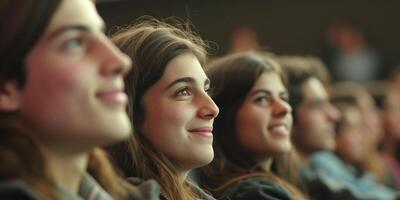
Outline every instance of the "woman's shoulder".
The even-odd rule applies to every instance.
[[[191,182],[188,183],[192,186],[192,187],[194,191],[200,198],[200,199],[205,200],[215,200],[215,198],[211,195],[205,191],[196,184]]]
[[[140,191],[144,199],[153,200],[159,200],[161,192],[160,191],[160,187],[156,181],[151,179],[149,180],[143,180],[139,178],[135,177],[130,177],[126,180],[130,183],[136,186]]]
[[[14,180],[0,181],[0,199],[9,199],[30,200],[43,200],[44,198],[40,195],[29,185],[25,182],[21,180],[16,179]]]
[[[229,199],[236,200],[234,199],[248,200],[252,199],[271,200],[279,199],[282,200],[291,200],[292,198],[288,192],[277,182],[263,177],[250,177],[252,178],[247,178],[239,181],[229,186],[219,195],[218,199]]]

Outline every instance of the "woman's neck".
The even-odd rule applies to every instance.
[[[183,184],[185,182],[189,172],[188,170],[177,170],[177,175],[179,182]]]
[[[258,164],[259,162],[259,166],[265,171],[269,171],[271,170],[271,166],[273,159],[274,158],[267,156],[269,157],[265,157],[259,158],[261,157],[255,158],[257,161]]]
[[[88,160],[88,156],[87,152],[83,153],[75,153],[73,154],[55,150],[45,149],[45,155],[47,162],[47,164],[51,177],[53,177],[56,185],[60,187],[73,194],[77,194],[79,190],[79,186],[83,176],[85,174]]]

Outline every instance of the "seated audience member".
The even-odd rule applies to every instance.
[[[294,121],[292,138],[293,142],[301,157],[302,163],[307,164],[310,158],[315,152],[327,150],[334,150],[336,145],[335,140],[335,123],[339,116],[337,109],[330,103],[329,95],[324,85],[329,81],[329,76],[321,61],[313,57],[287,56],[281,56],[277,58],[288,77],[289,102],[293,109],[293,115]]]
[[[383,118],[385,130],[385,135],[383,139],[382,150],[383,157],[388,168],[391,176],[388,176],[388,185],[394,189],[400,190],[400,161],[398,152],[400,149],[400,89],[395,86],[389,86],[386,91],[384,96],[383,111]]]
[[[127,176],[136,176],[142,179],[154,179],[161,185],[161,199],[174,200],[214,199],[190,181],[187,176],[192,169],[208,164],[214,158],[214,152],[212,147],[213,135],[213,121],[220,111],[209,95],[210,81],[203,70],[203,65],[206,58],[206,52],[204,42],[188,30],[150,18],[142,18],[137,24],[121,31],[113,36],[113,40],[122,51],[131,57],[133,70],[128,75],[125,81],[129,98],[128,111],[134,130],[129,142],[117,145],[111,148],[114,158]]]
[[[104,23],[97,12],[94,3],[89,0],[27,0],[23,1],[3,0],[0,3],[1,22],[0,35],[0,56],[1,60],[0,75],[0,199],[102,199],[106,200],[117,199],[139,199],[141,195],[138,189],[125,182],[115,174],[105,152],[98,147],[127,139],[131,132],[131,125],[125,110],[127,101],[126,94],[122,92],[123,78],[131,67],[129,58],[118,50],[104,34]]]
[[[336,125],[336,143],[337,145],[335,151],[336,155],[348,166],[348,169],[353,171],[355,175],[362,173],[361,164],[366,160],[368,156],[368,151],[364,148],[366,148],[364,137],[366,127],[364,122],[363,117],[361,112],[357,106],[355,98],[348,96],[350,97],[338,98],[333,98],[332,101],[334,105],[340,112],[341,116]]]
[[[290,137],[292,125],[291,107],[288,102],[288,94],[282,72],[276,62],[262,53],[250,52],[232,54],[216,60],[209,65],[207,73],[211,80],[212,86],[212,95],[220,110],[220,115],[216,118],[214,126],[214,143],[215,157],[212,163],[203,169],[205,176],[205,186],[219,199],[250,199],[305,199],[301,192],[295,187],[285,181],[272,171],[272,165],[277,169],[286,168],[281,163],[277,163],[275,159],[289,153],[292,148]]]
[[[332,95],[339,97],[346,97],[350,96],[355,98],[357,106],[362,114],[364,123],[364,125],[366,128],[364,132],[364,144],[366,147],[365,149],[368,153],[368,157],[364,161],[360,169],[366,172],[370,172],[374,177],[375,175],[376,180],[382,184],[388,184],[388,174],[389,172],[381,153],[379,147],[381,145],[383,137],[383,126],[381,117],[378,109],[372,96],[368,90],[360,84],[353,82],[342,82],[336,84],[332,86]]]
[[[313,176],[317,178],[321,182],[314,182],[317,184],[321,184],[328,187],[330,190],[318,198],[343,199],[395,199],[396,195],[395,192],[378,183],[372,175],[365,170],[363,166],[365,161],[369,159],[369,140],[365,139],[368,127],[365,124],[365,117],[359,106],[357,90],[350,90],[354,88],[350,87],[343,88],[335,87],[334,91],[345,90],[349,90],[346,95],[340,95],[334,94],[332,100],[341,112],[341,119],[338,121],[336,129],[336,140],[337,146],[334,153],[329,151],[317,153],[313,156],[310,164],[307,170],[309,178]]]
[[[303,182],[306,186],[308,193],[312,199],[393,199],[395,194],[383,187],[373,182],[368,181],[363,183],[373,183],[364,187],[365,188],[369,187],[370,191],[359,190],[359,185],[353,185],[347,183],[348,179],[355,179],[357,183],[363,184],[362,180],[359,179],[346,168],[346,164],[333,152],[337,145],[335,125],[339,119],[340,114],[336,108],[330,103],[328,94],[323,83],[327,83],[322,76],[324,69],[324,65],[313,65],[306,60],[317,58],[303,57],[281,57],[279,60],[288,75],[289,85],[289,93],[294,112],[294,124],[293,141],[303,157],[303,161],[301,175]]]

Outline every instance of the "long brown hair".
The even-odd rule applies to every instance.
[[[42,35],[62,1],[63,0],[27,0],[23,2],[11,0],[4,0],[0,2],[0,11],[1,15],[0,20],[0,58],[2,61],[0,68],[0,90],[4,90],[5,84],[11,81],[17,82],[19,87],[23,88],[25,85],[26,71],[24,62],[26,57]],[[57,192],[53,177],[49,173],[47,166],[47,159],[43,152],[43,147],[36,137],[38,130],[29,125],[20,115],[17,111],[10,112],[0,111],[0,181],[6,181],[20,179],[26,182],[41,195],[49,199],[63,199],[64,197]],[[105,152],[99,148],[94,148],[89,154],[88,171],[111,196],[116,199],[126,199],[128,192],[135,196],[139,194],[137,190],[123,182],[116,174],[113,169]]]
[[[35,136],[37,132],[32,128],[20,117],[15,113],[0,113],[0,163],[2,163],[0,167],[0,180],[4,180],[21,179],[25,181],[42,195],[50,199],[64,199],[56,191],[54,179],[49,173],[47,167],[46,158],[43,152],[42,146]],[[126,199],[128,192],[132,195],[140,196],[136,188],[129,186],[115,173],[110,163],[108,155],[101,148],[94,148],[89,154],[88,171],[109,194],[116,199]]]
[[[220,108],[219,117],[215,119],[214,126],[214,147],[215,155],[214,159],[210,165],[203,168],[204,170],[210,191],[217,192],[241,180],[252,177],[263,177],[277,182],[287,189],[292,195],[301,199],[302,195],[297,189],[285,181],[281,178],[279,178],[281,171],[267,171],[260,166],[250,153],[243,148],[240,143],[235,129],[236,119],[236,115],[243,103],[248,93],[262,73],[267,72],[277,73],[285,84],[285,78],[276,62],[270,56],[265,53],[255,52],[245,52],[224,57],[211,63],[208,67],[207,74],[211,81],[212,95],[213,99]],[[275,159],[274,169],[281,169],[285,167],[282,162]]]
[[[139,129],[144,120],[146,112],[143,105],[143,96],[162,76],[168,63],[177,56],[188,53],[194,54],[202,65],[206,58],[205,44],[200,38],[190,31],[189,26],[176,20],[172,20],[176,26],[160,21],[150,17],[143,17],[134,25],[130,27],[119,31],[113,38],[113,40],[119,48],[133,60],[132,70],[128,75],[126,79],[126,91],[129,96],[128,112],[134,127],[134,132],[128,142],[122,143],[114,146],[110,150],[119,166],[121,167],[127,176],[136,176],[143,179],[154,179],[161,185],[162,193],[167,199],[174,200],[182,200],[199,198],[194,192],[190,182],[186,180],[183,185],[178,179],[174,167],[170,161],[150,143]]]

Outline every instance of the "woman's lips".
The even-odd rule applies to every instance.
[[[290,134],[290,130],[289,130],[287,125],[283,124],[277,124],[275,125],[269,126],[268,128],[269,132],[270,132],[276,135],[283,136],[289,136]]]
[[[124,91],[121,89],[113,89],[111,90],[103,91],[96,94],[97,98],[106,103],[117,104],[121,104],[125,106],[127,104],[128,98]]]
[[[211,137],[214,135],[212,134],[213,128],[211,127],[203,127],[199,128],[191,129],[189,131],[190,133],[206,137]]]

